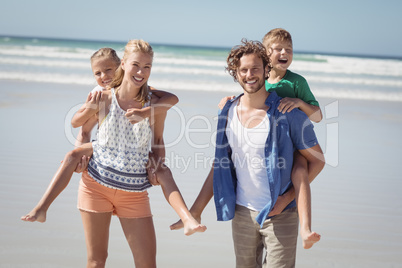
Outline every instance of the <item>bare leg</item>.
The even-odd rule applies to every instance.
[[[103,213],[96,213],[81,211],[81,215],[84,229],[86,242],[87,252],[87,268],[101,268],[105,267],[106,260],[108,255],[109,230],[112,214],[111,212]]]
[[[178,214],[184,225],[184,235],[191,235],[196,232],[203,232],[206,230],[206,226],[201,224],[192,216],[187,207],[177,186],[174,180],[171,172],[169,168],[164,165],[158,169],[156,175],[161,185],[164,194],[166,199],[176,212]]]
[[[64,160],[55,174],[50,183],[47,189],[42,197],[36,206],[26,215],[20,218],[24,221],[35,222],[35,221],[42,222],[46,222],[46,214],[48,209],[52,203],[56,198],[65,188],[68,184],[72,176],[74,171],[79,163],[80,163],[83,156],[92,156],[92,143],[87,143],[78,148],[75,149],[66,154]]]
[[[133,255],[135,267],[140,268],[144,267],[149,268],[156,268],[156,240],[154,226],[152,217],[147,217],[145,218],[120,218],[121,225]]]
[[[316,233],[311,231],[311,194],[310,185],[308,177],[308,167],[307,160],[299,153],[295,151],[294,158],[294,163],[292,171],[292,181],[295,189],[296,201],[297,204],[300,222],[300,234],[303,241],[303,247],[306,249],[312,248],[313,244],[319,241],[321,236]]]

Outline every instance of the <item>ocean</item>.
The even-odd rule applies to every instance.
[[[299,53],[296,46],[293,62],[289,69],[304,76],[308,81],[312,91],[317,98],[351,99],[402,102],[402,59],[396,59],[343,55],[333,55],[318,53]],[[80,40],[69,40],[23,37],[15,37],[1,36],[0,41],[0,80],[18,80],[28,82],[42,82],[46,83],[88,85],[89,88],[96,85],[91,70],[89,57],[100,47],[110,47],[116,50],[121,58],[125,42],[90,41]],[[227,92],[232,95],[240,92],[238,86],[225,70],[226,57],[231,48],[198,47],[156,44],[151,43],[155,52],[154,63],[149,84],[161,90],[212,91]]]

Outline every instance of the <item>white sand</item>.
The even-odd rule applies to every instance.
[[[399,227],[402,220],[401,196],[402,182],[399,170],[402,163],[400,156],[402,124],[402,103],[341,100],[319,100],[322,108],[327,107],[327,114],[324,120],[316,126],[317,135],[329,162],[323,171],[312,185],[313,197],[313,229],[322,235],[321,241],[309,250],[304,250],[299,240],[297,260],[297,267],[401,267],[402,234]],[[79,176],[75,174],[70,184],[50,208],[47,222],[43,224],[22,222],[19,218],[30,210],[40,198],[63,156],[73,147],[67,138],[75,133],[65,130],[65,119],[71,117],[69,110],[84,100],[89,89],[85,87],[15,82],[2,83],[0,105],[0,118],[2,125],[0,135],[0,205],[3,216],[0,220],[0,267],[85,267],[86,251],[80,216],[76,206],[76,198]],[[177,109],[171,112],[166,123],[165,138],[168,159],[178,185],[188,205],[192,204],[208,172],[204,166],[213,155],[213,149],[210,143],[211,135],[215,128],[216,103],[227,93],[195,92],[176,91],[181,101]],[[169,225],[179,219],[166,202],[159,187],[155,187],[150,190],[151,201],[157,235],[159,267],[234,267],[234,256],[232,244],[230,222],[216,222],[213,201],[209,204],[203,216],[203,222],[209,228],[205,233],[187,237],[180,231],[169,231]],[[115,217],[112,222],[109,255],[107,267],[133,267],[132,257],[118,221]],[[198,127],[206,132],[195,131]]]

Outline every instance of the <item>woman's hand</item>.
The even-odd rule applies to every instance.
[[[156,174],[157,164],[154,154],[151,152],[149,152],[149,159],[147,165],[146,164],[147,169],[148,177],[149,182],[154,186],[156,186],[160,185],[160,182],[159,182]]]
[[[84,155],[81,159],[81,160],[77,165],[76,169],[75,170],[76,173],[80,173],[86,170],[87,166],[89,162],[90,157]]]

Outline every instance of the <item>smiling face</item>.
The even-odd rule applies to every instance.
[[[147,82],[149,77],[151,73],[152,61],[152,57],[148,54],[140,52],[135,52],[131,54],[123,61],[121,66],[124,71],[124,76],[123,80],[134,87],[139,88]]]
[[[103,88],[106,88],[107,85],[109,85],[113,78],[116,70],[118,66],[116,63],[116,61],[110,58],[104,57],[99,57],[101,58],[94,59],[91,64],[93,73],[97,84]]]
[[[264,68],[262,59],[258,55],[254,54],[244,54],[240,59],[240,63],[236,73],[236,78],[237,80],[244,90],[246,92],[250,94],[258,92],[261,88],[265,90],[265,79],[267,72]]]
[[[282,72],[287,70],[291,64],[293,59],[293,52],[292,43],[287,41],[279,41],[272,43],[272,45],[268,48],[268,52],[270,57],[272,66],[274,70],[278,71],[282,71]]]

